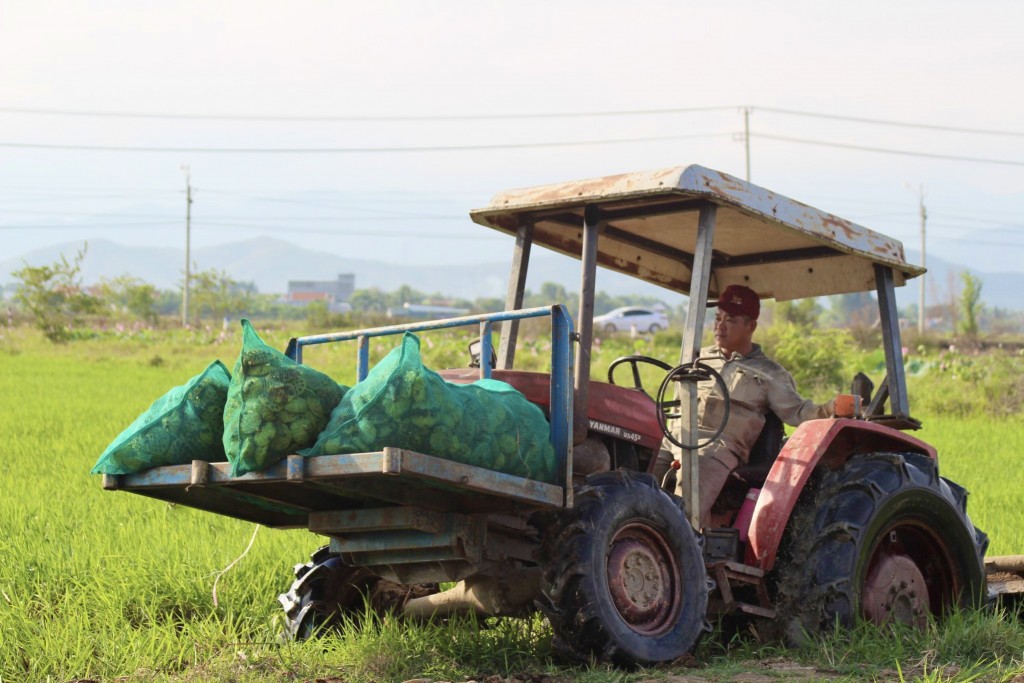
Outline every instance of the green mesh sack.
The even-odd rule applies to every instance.
[[[449,383],[421,363],[419,338],[406,332],[399,347],[394,349],[371,370],[365,380],[352,387],[331,414],[329,424],[312,447],[300,452],[307,456],[378,451],[387,446],[402,448],[506,473],[547,482],[555,482],[555,456],[549,440],[550,427],[541,409],[508,384],[495,380],[482,380],[465,386]]]
[[[113,441],[102,454],[90,472],[108,474],[128,474],[152,467],[187,463],[193,460],[224,461],[224,451],[222,443],[224,409],[230,378],[227,368],[219,360],[213,362],[200,374],[192,378],[185,384],[174,388],[157,400]]]
[[[243,343],[228,390],[224,414],[223,448],[232,467],[231,476],[237,476],[268,467],[285,456],[312,445],[326,425],[331,412],[338,403],[346,389],[326,375],[307,366],[297,363],[261,340],[248,320],[242,319]]]

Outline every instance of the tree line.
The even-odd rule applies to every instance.
[[[55,263],[38,266],[26,265],[13,273],[16,283],[14,303],[49,340],[60,343],[72,339],[85,320],[130,321],[157,327],[161,320],[181,319],[183,281],[177,290],[161,290],[139,278],[128,274],[103,280],[87,288],[81,280],[81,265],[88,247],[84,245],[71,259],[62,254]],[[377,288],[357,289],[350,298],[351,314],[334,313],[323,300],[299,306],[282,302],[278,295],[258,293],[252,283],[239,282],[222,270],[195,268],[189,279],[189,325],[196,327],[232,317],[291,320],[304,319],[313,328],[337,328],[351,324],[354,318],[377,320],[406,303],[444,305],[482,313],[504,309],[504,299],[489,297],[467,298],[425,293],[405,284],[389,292]],[[966,271],[960,274],[961,285],[958,292],[951,286],[950,303],[928,307],[929,327],[933,332],[957,334],[974,339],[984,330],[1019,332],[1024,325],[1024,313],[988,309],[981,300],[982,281]],[[859,293],[786,302],[766,302],[767,322],[778,320],[800,325],[870,329],[877,323],[877,306],[871,293]],[[686,314],[686,301],[670,308],[655,296],[615,295],[597,291],[594,309],[598,316],[622,305],[664,306],[671,318],[681,319]],[[547,306],[555,302],[565,304],[572,313],[578,310],[579,295],[556,283],[546,282],[535,292],[526,290],[523,307]],[[900,310],[909,325],[916,325],[918,312],[915,304]]]

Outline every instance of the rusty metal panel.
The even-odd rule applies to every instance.
[[[487,540],[486,519],[481,515],[444,514],[434,517],[439,527],[432,531],[412,529],[368,529],[363,533],[333,534],[330,541],[331,551],[340,553],[346,563],[367,567],[384,578],[406,582],[414,577],[416,582],[458,580],[479,570]],[[382,519],[390,513],[380,512]]]
[[[133,474],[105,477],[104,488],[135,493],[277,528],[307,528],[311,513],[356,510],[385,505],[409,505],[441,511],[491,512],[563,507],[565,488],[391,447],[379,452],[304,458],[295,454],[266,469],[231,478],[229,463],[202,463],[160,467]]]
[[[322,511],[310,513],[308,526],[310,531],[326,535],[337,533],[351,534],[390,530],[415,530],[423,532],[438,533],[444,528],[444,515],[440,513],[414,507],[389,507],[374,509]]]
[[[478,559],[482,557],[483,539],[477,537],[476,528],[465,519],[453,522],[437,532],[425,532],[413,530],[391,531],[333,537],[335,547],[342,553],[347,555],[366,554],[357,564],[394,564],[418,562],[428,559],[435,561],[442,559],[472,559],[475,553]],[[428,556],[424,551],[435,551]]]
[[[494,196],[488,208],[478,212],[490,210],[496,214],[541,208],[582,206],[589,202],[630,197],[672,193],[678,189],[682,167],[629,173],[505,191]]]
[[[992,556],[984,558],[984,566],[987,573],[1000,572],[1024,573],[1024,555],[1011,555],[1007,556]]]
[[[386,448],[380,452],[320,456],[306,458],[303,479],[295,480],[294,468],[289,480],[288,458],[265,469],[231,478],[229,463],[208,463],[205,485],[210,486],[252,483],[291,482],[300,486],[304,480],[328,480],[352,477],[385,474],[403,474],[415,479],[431,480],[457,485],[468,490],[513,499],[526,504],[553,505],[562,499],[561,487],[428,455],[400,449]],[[170,487],[188,487],[194,485],[192,465],[176,465],[149,469],[139,473],[119,476],[116,482],[107,484],[122,490],[156,489]]]
[[[384,452],[385,457],[397,457],[398,468],[395,472],[411,477],[458,484],[460,488],[519,501],[525,504],[549,506],[560,506],[563,495],[562,487],[478,467],[454,462],[440,458],[402,449],[386,448]]]
[[[691,263],[687,255],[696,239],[697,205],[708,200],[719,206],[711,287],[712,296],[726,286],[725,280],[736,281],[736,259],[750,264],[753,257],[765,256],[769,260],[802,250],[823,249],[791,264],[785,257],[760,273],[757,283],[738,280],[753,287],[763,297],[793,298],[873,289],[856,269],[856,290],[842,278],[802,278],[811,291],[797,291],[793,278],[810,267],[825,271],[837,263],[833,257],[849,256],[849,262],[890,265],[896,272],[895,285],[924,272],[923,268],[907,263],[901,242],[834,215],[720,172],[694,165],[506,191],[495,196],[489,206],[470,212],[474,222],[512,234],[526,221],[534,225],[534,243],[580,259],[582,249],[583,206],[594,203],[608,219],[608,227],[599,247],[598,262],[603,266],[679,292],[689,293]]]
[[[1008,556],[985,557],[984,566],[986,575],[987,589],[989,599],[995,599],[1003,597],[1017,598],[1024,593],[1024,556],[1016,555]]]

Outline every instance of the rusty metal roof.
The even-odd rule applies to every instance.
[[[494,196],[489,206],[469,212],[474,222],[514,235],[523,224],[534,224],[534,243],[579,259],[582,248],[583,213],[585,205],[597,205],[606,224],[598,244],[599,265],[683,293],[688,293],[700,205],[710,202],[718,206],[709,295],[715,297],[729,284],[744,284],[756,290],[762,297],[782,300],[871,290],[875,289],[874,263],[892,266],[897,287],[926,270],[907,262],[901,242],[844,219],[718,171],[693,165],[504,191]]]

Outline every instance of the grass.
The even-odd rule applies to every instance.
[[[989,555],[1024,554],[1024,510],[1021,506],[1021,459],[1024,455],[1024,430],[1019,417],[1001,418],[980,416],[956,419],[934,417],[926,420],[922,430],[916,435],[935,446],[939,453],[940,473],[967,488],[970,493],[968,500],[968,511],[975,525],[985,531],[990,537]]]
[[[250,552],[217,582],[217,606],[211,593],[216,576],[244,551],[253,535],[254,525],[129,494],[105,492],[88,471],[108,442],[158,396],[219,358],[232,367],[239,343],[207,332],[167,334],[158,338],[105,336],[53,347],[28,330],[4,330],[0,339],[0,479],[5,483],[0,498],[0,681],[307,681],[336,678],[350,683],[405,680],[419,676],[452,681],[529,672],[588,682],[655,680],[679,673],[724,681],[751,669],[780,680],[794,673],[789,664],[810,667],[811,680],[1003,680],[1023,672],[1024,632],[1014,614],[962,614],[924,633],[865,628],[816,640],[797,650],[772,649],[751,638],[708,640],[697,653],[696,670],[678,667],[626,673],[600,666],[568,668],[551,660],[550,633],[540,619],[475,621],[469,617],[421,627],[367,618],[348,629],[345,638],[306,643],[279,644],[280,610],[274,598],[287,588],[292,563],[303,561],[323,540],[304,531],[259,530]],[[921,437],[939,447],[942,473],[971,489],[970,514],[992,539],[991,554],[1012,554],[1024,551],[1017,460],[1024,444],[1019,416],[946,415],[925,413]],[[632,352],[672,359],[679,348],[660,335],[655,340],[610,338],[595,353],[596,378],[603,379],[609,359]],[[344,383],[354,378],[354,349],[311,348],[306,360]],[[465,364],[465,341],[441,335],[423,348],[432,366]],[[520,359],[525,367],[544,367],[545,348],[538,342],[527,346]],[[260,330],[267,342],[283,349],[288,330]],[[941,377],[921,378],[917,390],[942,387]],[[983,379],[957,390],[985,392]],[[391,346],[375,344],[372,358],[380,358]]]

